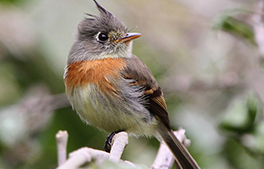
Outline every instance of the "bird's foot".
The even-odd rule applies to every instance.
[[[109,134],[105,142],[104,146],[104,150],[109,153],[110,153],[112,144],[112,140],[115,135],[120,132],[125,131],[123,130],[118,130],[120,131],[111,132],[113,133]]]

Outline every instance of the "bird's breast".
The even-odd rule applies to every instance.
[[[117,94],[118,90],[117,84],[116,84],[121,77],[120,71],[124,68],[125,64],[126,64],[124,60],[120,58],[112,59],[111,57],[106,59],[95,60],[87,61],[75,62],[70,64],[66,67],[64,80],[65,80],[66,92],[68,98],[72,106],[78,113],[84,121],[91,123],[99,123],[99,121],[103,121],[99,116],[106,117],[104,111],[102,114],[102,110],[106,109],[104,106],[109,104],[109,100],[115,100],[114,96]],[[101,112],[99,113],[95,112]]]
[[[118,120],[124,118],[128,119],[126,114],[121,114],[120,115],[118,109],[112,104],[118,101],[116,97],[118,91],[117,84],[121,76],[120,71],[124,68],[126,64],[123,59],[114,59],[109,58],[105,59],[77,62],[70,64],[66,67],[64,81],[65,79],[66,93],[68,98],[72,106],[78,113],[82,120],[96,126],[101,129],[108,131],[113,131],[121,129],[120,123],[117,123]],[[115,112],[119,114],[117,117],[115,114]]]
[[[102,89],[102,92],[110,92],[110,91],[114,92],[115,90],[113,83],[111,83],[110,79],[117,79],[121,77],[120,72],[126,65],[126,63],[124,59],[120,58],[106,58],[108,59],[93,60],[89,61],[85,61],[75,62],[67,66],[65,72],[65,78],[66,92],[69,92],[72,88],[84,86],[88,84],[96,84],[101,91]]]

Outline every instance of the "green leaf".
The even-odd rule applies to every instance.
[[[254,32],[252,27],[246,23],[231,16],[225,15],[224,15],[220,17],[220,18],[217,22],[214,27],[214,29],[221,29],[221,30],[231,34],[235,36],[243,39],[248,41],[249,42],[254,45],[256,45],[254,37]]]
[[[260,109],[261,108],[259,99],[254,95],[250,94],[248,94],[240,98],[235,99],[229,106],[227,109],[226,113],[223,118],[223,119],[220,124],[220,127],[225,130],[233,132],[238,134],[242,134],[247,133],[253,131],[253,130],[255,126],[255,122],[256,116]]]

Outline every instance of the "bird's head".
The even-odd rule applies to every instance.
[[[86,14],[89,16],[79,23],[78,28],[78,33],[77,38],[71,50],[69,57],[69,62],[79,61],[84,60],[89,60],[109,58],[116,58],[121,57],[128,58],[132,56],[132,40],[141,36],[139,33],[128,33],[128,30],[124,24],[120,21],[112,14],[105,9],[94,0],[95,3],[101,15],[97,16],[90,14]]]

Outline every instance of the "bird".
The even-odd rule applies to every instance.
[[[172,132],[168,116],[167,108],[161,87],[158,84],[150,70],[139,58],[132,53],[133,40],[140,37],[141,33],[131,33],[126,26],[111,13],[104,8],[95,0],[93,0],[100,13],[99,16],[87,13],[87,16],[78,24],[76,39],[70,50],[66,67],[64,73],[64,78],[66,94],[69,101],[73,108],[78,114],[83,121],[100,129],[113,134],[120,131],[124,131],[131,135],[138,136],[153,136],[165,142],[175,157],[177,165],[181,168],[188,169],[199,169],[198,165],[187,150]]]

